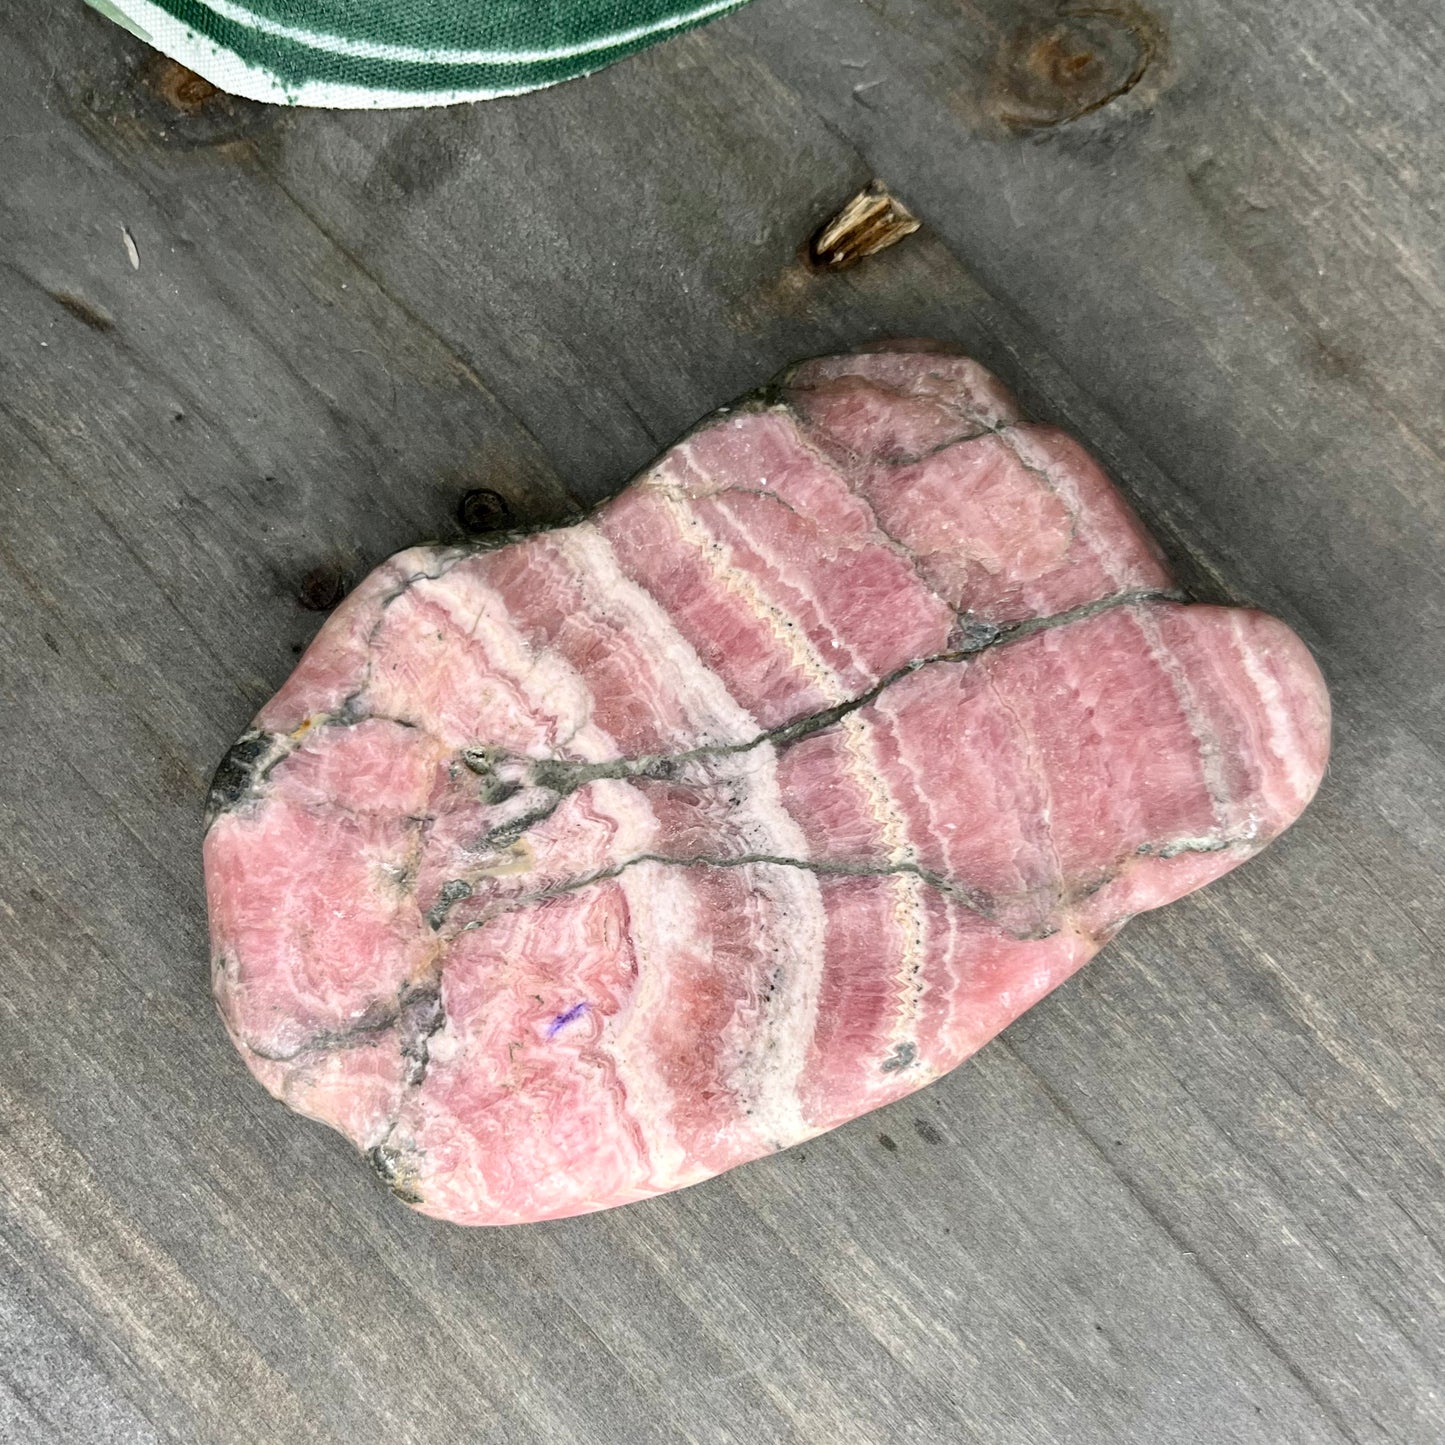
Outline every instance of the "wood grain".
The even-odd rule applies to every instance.
[[[514,101],[428,113],[290,114],[221,100],[179,109],[145,48],[77,3],[18,0],[0,10],[0,742],[0,1272],[0,1436],[28,1441],[663,1442],[1426,1442],[1445,1434],[1445,1060],[1441,982],[1445,509],[1442,505],[1445,133],[1439,123],[1445,30],[1434,6],[1189,0],[1073,8],[1005,0],[768,0],[590,79]],[[695,1190],[600,1217],[502,1232],[463,1232],[402,1211],[337,1137],[286,1113],[245,1078],[208,1001],[198,815],[208,772],[319,623],[297,598],[316,567],[356,576],[402,544],[455,534],[459,496],[484,485],[536,519],[608,494],[686,425],[797,357],[887,334],[933,334],[966,346],[1105,458],[1200,591],[1252,598],[1285,616],[1315,647],[1337,698],[1338,748],[1323,795],[1299,826],[1250,868],[1146,920],[966,1067],[917,1098]],[[798,255],[809,234],[875,174],[924,220],[924,231],[840,274],[813,272]]]

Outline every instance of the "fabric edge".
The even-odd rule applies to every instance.
[[[528,94],[592,74],[652,44],[695,27],[700,21],[659,28],[655,35],[615,53],[598,52],[595,64],[583,64],[571,72],[509,87],[461,87],[453,89],[406,90],[314,80],[285,84],[276,75],[196,31],[153,0],[86,0],[93,9],[227,93],[258,102],[297,108],[322,108],[358,110],[439,107]],[[739,7],[745,0],[732,0],[716,17]]]

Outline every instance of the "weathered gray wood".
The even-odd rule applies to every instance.
[[[77,4],[19,0],[0,11],[0,838],[0,1435],[19,1440],[713,1442],[1427,1442],[1445,1433],[1445,1055],[1442,1048],[1442,389],[1445,30],[1432,6],[1180,0],[1067,21],[1115,67],[1148,42],[1140,83],[1092,113],[1022,133],[999,117],[1076,100],[1018,80],[1019,28],[1055,25],[1053,7],[996,0],[770,0],[591,79],[521,100],[429,114],[299,115],[223,103],[186,116],[147,86],[145,49]],[[1339,707],[1337,759],[1317,806],[1273,851],[1202,895],[1145,920],[965,1068],[918,1098],[686,1194],[577,1222],[470,1234],[412,1216],[387,1197],[340,1140],[272,1105],[234,1059],[207,997],[197,809],[209,770],[319,621],[295,597],[313,567],[359,573],[401,544],[448,533],[459,493],[484,482],[539,518],[610,492],[675,432],[794,357],[886,333],[933,333],[965,344],[1106,458],[1199,587],[1253,597],[1290,619],[1319,651]],[[810,229],[875,172],[925,219],[925,231],[844,275],[811,274],[796,256]]]

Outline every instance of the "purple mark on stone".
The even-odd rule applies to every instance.
[[[547,1027],[546,1034],[547,1038],[551,1039],[565,1026],[579,1017],[585,1012],[588,1006],[585,1001],[575,1005],[563,1013],[556,1016]]]

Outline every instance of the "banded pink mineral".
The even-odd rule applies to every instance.
[[[216,998],[250,1070],[280,1099],[352,1138],[402,1198],[429,1214],[474,1225],[534,1221],[605,1208],[687,1185],[822,1132],[938,1079],[1079,967],[1133,915],[1176,899],[1248,859],[1298,816],[1319,783],[1328,750],[1328,698],[1312,658],[1286,626],[1253,610],[1184,603],[1154,545],[1093,461],[1065,434],[1020,421],[1006,391],[971,360],[907,345],[802,364],[768,393],[711,419],[589,520],[492,547],[420,547],[385,562],[348,597],[218,771],[205,850]]]

